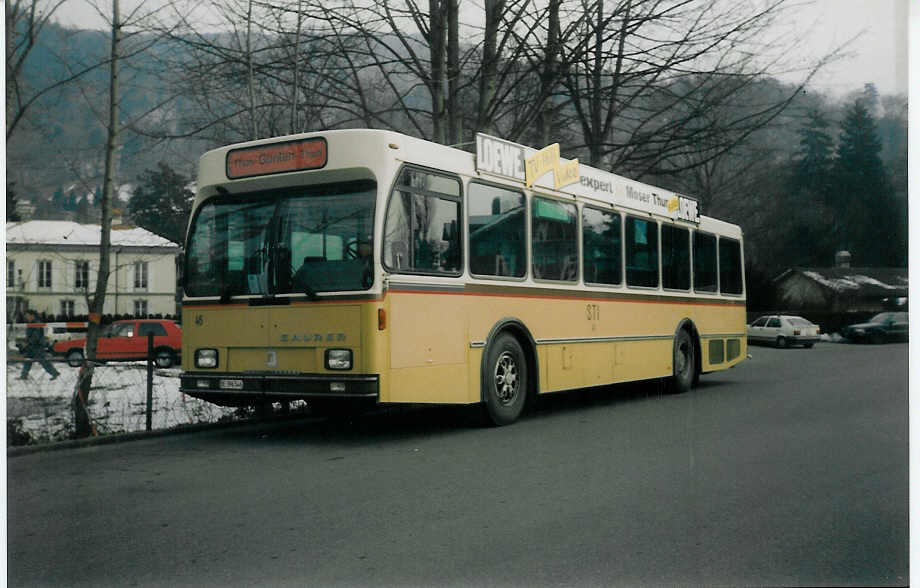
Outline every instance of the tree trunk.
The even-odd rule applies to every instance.
[[[250,140],[254,140],[258,138],[255,111],[254,71],[252,47],[252,23],[253,1],[249,0],[248,4],[247,17],[246,50],[247,74],[247,86],[249,102],[250,136]]]
[[[589,162],[591,166],[599,167],[602,154],[602,143],[604,138],[601,126],[601,112],[604,105],[603,100],[602,81],[604,52],[603,37],[604,29],[603,0],[597,0],[597,19],[595,24],[594,57],[594,62],[591,74],[590,113],[590,123],[593,135],[588,139],[589,146]]]
[[[504,9],[504,0],[485,0],[485,30],[484,34],[482,62],[480,73],[479,99],[477,111],[477,132],[494,133],[494,125],[488,110],[494,99],[496,91],[497,59],[497,46],[498,28]]]
[[[541,85],[541,95],[544,100],[537,120],[539,141],[538,145],[542,147],[550,144],[552,137],[552,127],[555,111],[555,105],[553,99],[554,88],[558,79],[559,46],[560,28],[559,13],[561,0],[549,0],[548,31],[543,67],[540,73]]]
[[[432,99],[432,141],[439,143],[445,143],[444,112],[445,42],[445,27],[443,9],[443,3],[450,0],[429,0],[430,38],[429,42],[431,58],[430,77],[429,85]]]
[[[447,95],[448,139],[447,143],[455,145],[462,143],[462,113],[459,106],[460,102],[458,94],[460,73],[459,60],[459,0],[446,0],[447,4],[447,61],[448,91]]]
[[[113,0],[112,34],[110,59],[109,114],[106,146],[104,183],[102,197],[100,248],[99,268],[95,292],[89,307],[89,320],[87,333],[86,354],[78,376],[78,381],[72,401],[74,416],[74,433],[77,438],[87,437],[95,432],[91,424],[87,410],[92,384],[98,339],[102,326],[101,318],[103,313],[107,284],[110,272],[111,206],[113,198],[115,178],[115,161],[117,148],[119,117],[119,65],[121,34],[121,26],[119,8],[119,0]]]
[[[299,77],[300,71],[299,64],[301,35],[303,14],[302,11],[301,0],[298,0],[297,7],[297,26],[295,35],[295,39],[293,61],[293,79],[292,100],[290,122],[290,134],[294,134],[298,132],[298,111]]]

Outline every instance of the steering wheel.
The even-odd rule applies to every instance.
[[[353,239],[347,243],[344,249],[344,257],[347,259],[356,259],[359,257],[359,253],[358,249],[359,243],[357,239]]]

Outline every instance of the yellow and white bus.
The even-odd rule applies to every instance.
[[[383,130],[343,130],[312,133],[236,144],[205,153],[200,159],[196,199],[187,234],[183,307],[182,392],[219,404],[246,405],[300,399],[322,409],[338,402],[480,404],[492,424],[511,424],[537,394],[637,380],[667,378],[678,393],[689,389],[701,374],[733,367],[746,356],[742,230],[737,226],[701,215],[694,199],[559,158],[558,144],[537,150],[480,133],[475,154]]]

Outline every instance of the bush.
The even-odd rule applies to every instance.
[[[7,419],[7,447],[29,445],[35,443],[35,441],[30,433],[24,430],[23,423],[21,418],[14,418],[10,419]]]

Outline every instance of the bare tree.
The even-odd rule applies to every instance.
[[[44,28],[58,9],[67,0],[54,0],[46,2],[41,0],[5,0],[6,67],[6,139],[9,140],[14,131],[33,105],[45,94],[85,73],[80,71],[73,79],[53,80],[37,87],[23,80],[23,69]]]
[[[100,260],[95,292],[89,302],[89,319],[87,333],[86,353],[79,374],[78,381],[72,401],[76,437],[86,437],[93,433],[87,407],[89,402],[95,364],[98,340],[102,326],[102,318],[110,269],[111,218],[111,206],[115,183],[115,163],[117,143],[119,134],[119,71],[123,24],[120,17],[119,0],[112,0],[111,27],[111,38],[108,118],[105,154],[105,173],[103,185],[101,230],[100,243]]]
[[[757,128],[769,123],[794,97],[794,92],[753,112],[728,109],[755,80],[782,69],[781,49],[769,50],[771,24],[782,15],[788,0],[760,0],[740,6],[727,0],[553,0],[535,5],[524,0],[487,0],[482,15],[484,24],[459,22],[459,0],[430,0],[425,6],[414,1],[384,0],[373,4],[356,0],[289,0],[270,4],[257,0],[216,3],[226,33],[205,34],[192,27],[174,38],[193,50],[178,72],[199,108],[180,134],[192,135],[220,128],[209,135],[218,142],[332,126],[386,127],[455,145],[479,130],[526,142],[544,143],[559,139],[570,153],[587,152],[587,162],[641,176],[675,172],[704,160],[691,160],[683,155],[704,146],[709,157],[731,149]],[[299,125],[296,119],[301,108],[311,114]]]
[[[584,21],[584,37],[590,43],[572,57],[577,65],[566,72],[565,84],[591,165],[626,170],[638,175],[676,170],[674,156],[707,144],[710,156],[729,149],[746,135],[769,122],[779,114],[822,63],[816,63],[792,92],[754,112],[748,109],[735,118],[707,116],[738,99],[749,85],[764,76],[782,71],[786,42],[770,47],[775,40],[772,26],[788,7],[786,0],[765,0],[740,4],[721,0],[584,0],[584,11],[593,17]]]
[[[110,14],[97,6],[97,11],[110,22],[110,48],[107,63],[109,67],[107,113],[104,124],[106,134],[101,212],[100,257],[95,292],[88,299],[89,318],[84,361],[81,367],[71,404],[74,412],[75,436],[80,437],[90,436],[93,432],[87,408],[92,387],[98,340],[102,329],[102,320],[111,268],[111,230],[113,201],[117,183],[117,160],[121,131],[125,124],[120,117],[121,85],[121,65],[126,55],[123,45],[126,37],[124,30],[126,26],[137,26],[144,20],[139,13],[140,7],[123,19],[118,0],[112,0]],[[147,39],[131,49],[132,55],[148,49],[154,41]],[[140,34],[140,28],[129,36]]]
[[[489,0],[485,5],[484,20],[485,24],[476,75],[479,89],[476,123],[477,130],[500,135],[510,139],[543,144],[550,142],[555,114],[564,105],[565,99],[557,101],[559,87],[564,72],[571,66],[568,62],[582,47],[580,24],[584,17],[579,7],[570,2],[567,10],[563,0],[554,0],[535,6],[522,0]]]

